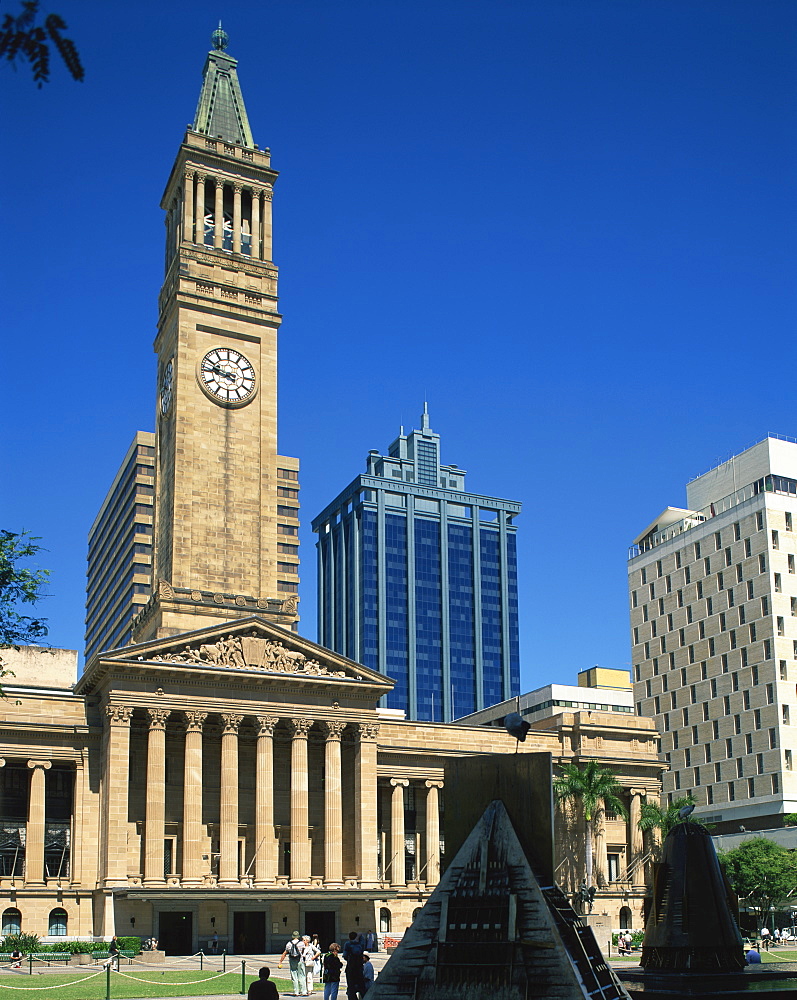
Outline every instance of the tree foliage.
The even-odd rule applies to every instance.
[[[0,57],[12,63],[19,57],[27,61],[31,66],[34,80],[39,88],[50,79],[50,44],[54,45],[72,78],[82,82],[85,74],[75,44],[61,33],[68,29],[60,15],[53,13],[47,15],[42,25],[37,23],[40,0],[23,0],[21,12],[16,16],[6,13],[0,26]]]
[[[765,926],[768,922],[768,913],[772,907],[778,908],[797,887],[797,854],[762,836],[745,840],[738,848],[718,852],[718,857],[728,879],[742,902],[758,908]]]
[[[45,619],[19,614],[19,604],[36,604],[43,596],[43,589],[50,572],[45,569],[33,569],[20,565],[21,561],[32,558],[43,549],[37,543],[38,539],[25,532],[15,533],[0,529],[0,648],[32,643],[46,636],[48,631]]]
[[[659,829],[665,837],[675,825],[681,822],[689,822],[701,824],[690,815],[684,818],[679,817],[679,812],[683,807],[695,804],[695,800],[688,795],[677,799],[666,808],[654,801],[645,800],[641,805],[640,818],[638,824],[640,830],[645,831]]]
[[[614,773],[596,761],[588,761],[582,766],[572,763],[559,766],[559,773],[554,779],[553,785],[556,798],[561,803],[571,802],[580,805],[584,812],[585,826],[586,883],[590,885],[593,879],[593,854],[592,845],[594,834],[594,822],[599,815],[607,809],[626,818],[628,814],[624,803],[620,797],[623,791]]]

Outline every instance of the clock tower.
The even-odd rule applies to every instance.
[[[219,26],[204,68],[202,88],[194,120],[185,135],[161,202],[166,214],[165,278],[159,300],[158,332],[154,346],[158,357],[153,594],[133,625],[134,640],[139,642],[257,613],[289,627],[295,626],[298,580],[298,460],[277,454],[277,335],[281,320],[277,305],[277,269],[272,259],[272,197],[277,174],[271,167],[270,152],[254,143],[237,75],[237,61],[226,54],[227,36]]]

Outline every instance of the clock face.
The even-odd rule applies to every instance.
[[[173,392],[173,377],[174,371],[173,360],[170,360],[164,368],[161,382],[160,397],[160,407],[162,415],[166,415],[171,407]]]
[[[198,373],[199,383],[207,395],[216,402],[226,406],[242,406],[254,397],[257,383],[254,368],[247,358],[237,351],[229,348],[214,348],[203,357],[200,363]]]

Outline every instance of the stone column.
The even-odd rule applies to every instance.
[[[277,872],[277,861],[275,849],[274,821],[273,736],[278,717],[258,716],[257,721],[259,725],[256,749],[255,829],[255,886],[261,886],[274,883]]]
[[[293,731],[291,751],[290,799],[291,831],[291,884],[304,884],[309,882],[311,871],[311,847],[309,837],[308,770],[308,733],[313,723],[311,719],[297,718],[290,720]]]
[[[223,181],[217,177],[215,180],[215,200],[214,223],[214,244],[215,248],[222,248],[223,244]]]
[[[108,724],[104,740],[102,790],[104,835],[104,858],[105,862],[104,883],[106,887],[125,887],[128,883],[128,799],[131,707],[115,705],[106,705]]]
[[[182,885],[200,885],[202,880],[202,817],[203,795],[202,783],[203,775],[203,725],[208,714],[203,712],[185,712],[186,727],[184,765],[183,799],[182,864]]]
[[[261,260],[260,219],[260,203],[262,192],[259,188],[252,189],[251,196],[252,209],[251,214],[251,255],[253,259]]]
[[[47,760],[28,760],[27,765],[32,772],[30,782],[28,816],[26,834],[25,869],[24,881],[26,886],[41,886],[45,885],[44,870],[45,802],[45,772],[51,768],[51,762]]]
[[[205,237],[205,175],[201,173],[197,173],[196,178],[195,219],[195,242],[200,245],[204,245]]]
[[[361,888],[378,888],[377,867],[378,828],[377,821],[377,740],[379,732],[379,725],[374,723],[365,723],[358,726],[359,734],[355,759],[355,829],[358,873]]]
[[[233,187],[233,253],[241,254],[241,219],[242,185],[236,182]]]
[[[404,789],[410,784],[407,779],[394,779],[389,780],[392,788],[391,809],[390,878],[391,885],[395,887],[402,887],[406,885],[405,853],[404,798]]]
[[[243,717],[239,715],[223,714],[222,718],[224,725],[221,743],[220,832],[220,851],[219,886],[239,885],[238,853],[238,729]]]
[[[343,885],[343,832],[342,807],[341,739],[346,723],[342,721],[327,721],[322,724],[326,731],[325,754],[325,819],[324,840],[325,862],[324,876],[326,886],[339,887]]]
[[[443,781],[428,780],[424,782],[427,789],[426,804],[426,882],[428,889],[438,885],[440,874],[440,856],[439,789],[443,787]]]
[[[193,242],[194,208],[194,171],[190,170],[185,173],[183,188],[183,206],[182,241]]]
[[[81,757],[76,762],[73,792],[73,806],[71,822],[70,857],[70,882],[72,886],[79,886],[82,881],[82,873],[84,798],[88,768],[87,750],[84,748],[81,752]]]
[[[144,885],[158,885],[164,881],[165,790],[165,741],[166,721],[171,711],[164,709],[148,709],[149,721],[146,782],[145,844],[144,855]]]
[[[633,886],[644,886],[645,882],[644,865],[640,864],[643,853],[643,834],[639,826],[643,790],[631,788],[630,793],[629,826],[630,865],[633,865],[632,882]]]
[[[272,243],[272,209],[273,187],[271,184],[266,184],[263,192],[264,198],[262,224],[262,260],[271,261],[273,252]]]

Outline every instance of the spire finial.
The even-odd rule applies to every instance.
[[[424,405],[423,412],[421,418],[421,430],[429,430],[429,422],[428,405],[427,401],[424,401]]]
[[[213,48],[218,51],[222,51],[226,49],[229,41],[229,37],[222,27],[222,23],[220,19],[218,27],[212,34],[211,37]]]

